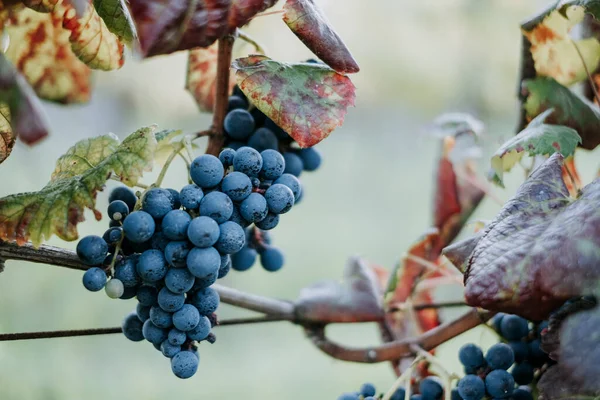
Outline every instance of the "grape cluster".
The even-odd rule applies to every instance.
[[[421,380],[418,385],[414,390],[410,397],[411,400],[442,400],[444,393],[443,387],[438,378],[434,376],[430,376]],[[383,398],[383,394],[377,395],[375,386],[370,383],[366,383],[361,386],[360,391],[346,393],[342,394],[337,400],[362,400],[379,399]],[[403,387],[399,387],[390,398],[390,400],[404,400],[406,395],[406,389]]]
[[[109,197],[108,214],[111,220],[109,229],[102,236],[86,236],[77,244],[77,253],[81,261],[90,267],[83,276],[83,284],[90,292],[104,289],[109,297],[125,299],[137,297],[138,303],[136,311],[125,318],[122,326],[124,335],[132,341],[148,340],[170,360],[173,373],[180,378],[189,378],[197,371],[199,360],[196,343],[203,341],[214,342],[216,338],[210,329],[216,324],[215,312],[219,304],[219,294],[210,286],[218,279],[226,276],[233,264],[231,257],[246,248],[246,238],[253,228],[249,228],[252,223],[259,225],[264,229],[273,229],[278,223],[280,214],[288,212],[295,204],[294,185],[290,188],[282,179],[285,165],[282,155],[274,150],[266,150],[261,153],[250,147],[242,147],[237,150],[225,149],[219,158],[209,155],[202,155],[194,160],[190,168],[191,184],[178,191],[171,189],[153,188],[144,193],[140,199],[129,189],[122,187],[114,190]],[[278,270],[284,262],[279,252],[264,241],[260,250],[262,263],[269,270]]]

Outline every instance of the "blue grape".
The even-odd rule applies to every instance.
[[[108,207],[107,212],[110,219],[114,221],[122,221],[129,213],[129,208],[127,204],[123,201],[119,200],[111,201]]]
[[[166,340],[161,343],[161,351],[164,356],[168,358],[172,358],[181,351],[181,346],[177,345],[173,345]]]
[[[314,171],[318,169],[321,165],[322,159],[321,155],[319,151],[313,148],[305,148],[307,149],[302,149],[297,153],[303,162],[304,170],[309,171]]]
[[[151,239],[155,231],[156,226],[154,220],[151,215],[144,211],[134,211],[125,220],[123,224],[123,230],[126,238],[133,243],[142,243]]]
[[[263,160],[263,164],[261,170],[260,175],[264,178],[268,180],[276,180],[282,175],[285,168],[285,161],[282,155],[278,151],[269,149],[261,152],[261,156]]]
[[[230,255],[226,254],[225,255],[221,255],[221,263],[219,269],[217,278],[220,279],[226,276],[229,272],[231,268],[232,261]]]
[[[185,342],[187,338],[187,334],[175,328],[174,328],[169,331],[168,336],[168,342],[173,345],[183,345]]]
[[[222,192],[229,196],[232,201],[239,202],[243,201],[246,198],[252,193],[252,184],[250,179],[246,174],[239,172],[235,171],[228,174],[223,180],[221,187]]]
[[[534,377],[534,369],[532,365],[526,362],[524,362],[515,365],[511,372],[512,375],[515,381],[518,385],[528,385],[533,381]]]
[[[440,400],[443,395],[443,387],[435,378],[431,377],[427,377],[420,381],[419,387],[420,393],[423,399],[432,400]]]
[[[225,148],[219,155],[219,159],[225,168],[229,168],[228,167],[233,165],[233,162],[236,152],[234,149],[230,148]]]
[[[172,313],[164,310],[158,306],[154,306],[150,308],[149,318],[156,327],[165,329],[173,326],[173,317]]]
[[[263,162],[261,155],[258,151],[250,147],[245,146],[238,149],[234,158],[234,162],[233,166],[235,171],[241,172],[251,177],[257,177],[261,170]]]
[[[485,383],[486,389],[489,395],[496,398],[501,399],[510,397],[514,389],[515,382],[511,374],[506,371],[502,369],[498,369],[490,372],[485,379]]]
[[[128,207],[130,212],[134,210],[135,205],[138,200],[134,192],[130,189],[124,186],[120,186],[112,190],[110,194],[108,200],[111,204],[113,201],[120,200],[126,203]]]
[[[192,163],[190,167],[190,176],[193,182],[203,189],[216,187],[221,181],[224,174],[224,169],[222,163],[216,156],[205,154],[196,158]]]
[[[175,312],[182,308],[185,302],[185,294],[174,293],[169,290],[165,287],[160,290],[158,296],[158,304],[164,311],[171,312]]]
[[[302,187],[300,182],[297,177],[291,174],[285,173],[275,181],[274,184],[282,184],[286,186],[291,190],[294,195],[295,201],[298,202],[300,198],[302,191]]]
[[[220,255],[214,247],[210,247],[206,248],[193,248],[189,253],[187,259],[187,267],[194,276],[198,278],[204,278],[212,274],[217,274],[220,266],[221,260]]]
[[[451,392],[451,400],[464,400],[462,396],[459,393],[458,388],[453,388]],[[403,400],[403,398],[401,399]]]
[[[209,335],[211,328],[211,324],[209,319],[205,316],[200,316],[198,324],[191,330],[187,332],[187,337],[191,340],[197,341],[201,341],[205,339]]]
[[[185,332],[189,331],[195,328],[198,324],[200,319],[200,315],[197,309],[193,305],[189,304],[185,304],[182,308],[173,314],[173,325],[178,329]]]
[[[496,332],[500,334],[501,332],[501,324],[502,320],[506,314],[504,313],[498,313],[493,317],[491,322],[492,324],[492,326]]]
[[[174,201],[172,196],[168,190],[160,188],[153,188],[148,191],[143,198],[142,203],[142,209],[152,216],[155,219],[162,219],[167,213],[173,209]]]
[[[181,351],[174,356],[171,360],[171,364],[172,372],[178,377],[182,379],[186,379],[192,377],[197,371],[199,362],[199,358],[195,354],[190,351]]]
[[[139,303],[138,303],[136,307],[136,314],[138,318],[139,318],[141,322],[144,322],[150,318],[150,311],[151,307],[145,306]]]
[[[136,287],[125,287],[123,293],[118,299],[127,300],[135,297],[137,293]]]
[[[280,219],[279,214],[275,214],[271,212],[269,212],[265,218],[261,221],[255,223],[256,227],[264,231],[274,229],[278,224]]]
[[[218,223],[213,218],[202,216],[193,219],[188,227],[187,236],[190,241],[196,246],[202,248],[210,247],[216,243],[219,237],[220,232]]]
[[[153,250],[144,251],[140,256],[137,263],[137,271],[139,275],[144,281],[151,282],[157,282],[163,279],[167,272],[167,268],[164,255],[160,250]]]
[[[248,104],[247,100],[239,96],[235,95],[231,95],[228,99],[228,112],[229,112],[236,109],[246,109],[248,108]]]
[[[294,196],[292,191],[286,186],[282,184],[275,184],[265,191],[265,197],[270,212],[277,214],[282,214],[287,212],[293,207],[294,203]]]
[[[297,154],[287,151],[283,155],[285,162],[285,166],[284,173],[288,173],[297,177],[299,177],[304,169],[304,165],[302,160]]]
[[[128,257],[119,262],[115,267],[114,277],[119,280],[123,283],[124,287],[136,287],[140,283],[140,279],[137,273],[136,268],[136,260],[130,257]]]
[[[529,344],[529,349],[531,356],[532,359],[537,360],[535,359],[540,359],[544,360],[548,357],[546,353],[542,350],[541,345],[541,341],[538,339],[533,339]]]
[[[83,237],[77,244],[76,251],[79,258],[84,264],[92,266],[98,265],[102,265],[108,253],[108,244],[101,237],[94,235]]]
[[[524,342],[518,341],[513,341],[508,343],[508,344],[511,348],[513,351],[515,362],[519,363],[527,359],[529,355],[529,349],[528,345]]]
[[[222,254],[232,254],[241,250],[245,243],[245,233],[243,228],[235,222],[227,221],[219,226],[220,232],[219,238],[214,247]]]
[[[268,207],[267,202],[264,196],[258,193],[251,193],[251,195],[242,202],[240,206],[240,213],[244,219],[250,222],[258,222],[262,220],[267,217],[268,211]]]
[[[180,200],[183,206],[184,207],[189,210],[198,210],[201,201],[204,196],[204,193],[200,187],[195,184],[189,184],[182,188],[180,195]]]
[[[171,268],[167,273],[164,280],[166,286],[171,292],[180,294],[188,292],[193,286],[195,281],[195,277],[191,274],[187,268]]]
[[[458,392],[463,400],[481,400],[485,395],[485,384],[483,380],[479,377],[475,375],[467,375],[458,382]]]
[[[90,291],[95,292],[99,291],[103,289],[107,281],[107,276],[103,269],[96,267],[94,267],[89,269],[84,273],[82,281],[85,288]]]
[[[162,222],[162,232],[168,239],[176,241],[179,240],[183,240],[187,238],[187,233],[188,227],[192,219],[188,213],[184,211],[180,210],[173,210],[167,213]]]
[[[500,369],[507,370],[514,362],[514,354],[510,346],[504,343],[497,343],[488,349],[485,357],[487,362],[489,366],[492,370]]]
[[[399,387],[390,398],[390,400],[403,400],[405,399],[406,391],[403,387]]]
[[[245,271],[252,267],[256,261],[257,255],[257,251],[249,247],[245,246],[239,252],[232,255],[231,257],[232,263],[231,267],[237,271]]]
[[[139,319],[135,313],[131,313],[125,317],[121,325],[124,336],[128,339],[132,341],[137,342],[144,340],[144,336],[142,332],[143,327],[143,323]]]
[[[529,329],[528,322],[523,318],[516,315],[506,315],[502,318],[501,325],[501,332],[502,336],[511,341],[515,341],[519,340],[523,338],[528,335]]]
[[[212,288],[209,287],[202,290],[195,292],[191,297],[190,303],[196,307],[201,315],[207,316],[215,312],[218,307],[220,300],[218,293]]]
[[[111,227],[103,234],[102,239],[106,242],[108,246],[114,249],[114,248],[118,242],[120,242],[123,237],[123,229],[120,227]]]
[[[200,204],[200,215],[212,218],[219,224],[228,220],[232,215],[234,206],[230,198],[222,192],[214,191],[205,195]]]
[[[261,263],[264,269],[270,272],[275,272],[282,268],[284,261],[284,256],[282,252],[277,247],[271,246],[267,246],[260,254]]]
[[[466,367],[472,369],[476,369],[484,366],[485,362],[483,354],[481,348],[471,343],[469,343],[462,346],[459,350],[459,359],[462,364]]]
[[[248,227],[251,223],[251,222],[246,221],[242,216],[239,210],[239,207],[234,205],[233,210],[232,216],[230,217],[230,221],[234,222],[243,227],[244,228]]]
[[[224,128],[229,137],[238,140],[243,140],[249,137],[255,129],[255,122],[253,116],[248,111],[241,109],[236,109],[229,112],[224,119]]]
[[[358,393],[345,393],[340,396],[339,396],[337,400],[360,400],[360,397]]]
[[[275,134],[268,128],[263,127],[258,129],[252,134],[248,140],[247,145],[253,148],[259,152],[269,149],[273,150],[277,150],[279,143],[277,138]]]
[[[143,323],[142,333],[145,339],[150,342],[157,345],[161,343],[167,339],[168,334],[166,330],[160,328],[153,324],[150,319]]]
[[[155,232],[150,241],[151,243],[151,248],[163,251],[165,251],[166,247],[170,242],[170,240],[161,232]]]
[[[170,242],[166,247],[164,251],[166,261],[172,266],[178,268],[183,268],[187,266],[186,261],[190,248],[188,241],[178,241],[174,242]]]
[[[203,289],[208,287],[215,283],[218,277],[218,272],[216,272],[208,275],[202,278],[196,278],[195,281],[194,285],[191,291],[195,291]]]
[[[533,400],[533,397],[531,393],[524,389],[518,388],[513,391],[511,398],[513,400]]]
[[[360,389],[360,393],[361,395],[366,397],[369,396],[374,396],[376,393],[376,389],[374,385],[370,383],[366,383],[362,385]]]
[[[157,304],[158,295],[158,291],[155,287],[147,285],[141,285],[137,290],[137,299],[139,303],[145,306],[153,306]]]
[[[173,209],[177,209],[181,208],[181,201],[179,192],[174,189],[170,188],[167,188],[169,189],[165,189],[170,193],[172,200],[172,207]]]

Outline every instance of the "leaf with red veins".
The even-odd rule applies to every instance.
[[[284,10],[283,20],[292,31],[312,52],[333,69],[341,73],[355,73],[359,71],[359,66],[342,40],[332,27],[319,6],[312,0],[287,0],[283,8]]]
[[[303,148],[313,146],[323,140],[337,127],[342,125],[348,107],[354,106],[355,96],[355,88],[350,79],[321,64],[310,63],[288,64],[275,61],[265,56],[254,55],[245,58],[237,59],[233,64],[238,85],[252,103],[286,132]]]
[[[466,289],[465,295],[469,305],[507,313],[515,313],[532,320],[541,320],[570,297],[592,294],[600,282],[600,183],[600,179],[595,180],[584,188],[577,199],[571,199],[562,177],[563,156],[556,152],[533,173],[485,230],[468,259],[465,277]]]

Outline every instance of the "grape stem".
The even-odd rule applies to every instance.
[[[256,53],[263,55],[267,54],[266,53],[265,49],[253,38],[251,36],[239,29],[237,31],[238,38],[244,41],[253,46]]]

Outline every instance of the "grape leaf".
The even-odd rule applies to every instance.
[[[355,87],[347,76],[341,75],[324,65],[311,63],[287,64],[272,60],[265,56],[254,55],[236,60],[233,64],[238,85],[252,103],[286,132],[303,148],[313,146],[328,136],[336,127],[342,125],[348,106],[354,106],[355,94]]]
[[[524,81],[522,85],[528,96],[524,107],[528,116],[532,118],[551,108],[556,110],[546,118],[546,123],[567,126],[576,130],[582,139],[581,147],[592,150],[600,143],[600,110],[597,106],[566,88],[551,78],[540,78]]]
[[[109,30],[120,38],[124,42],[128,45],[137,40],[137,33],[132,19],[126,4],[126,0],[93,0],[93,4],[95,9],[106,25]]]
[[[234,32],[236,28],[245,25],[258,13],[274,5],[277,0],[207,0],[203,1],[183,0],[129,0],[131,13],[136,25],[140,41],[141,53],[146,57],[171,53],[182,50],[187,50],[199,47],[208,47],[218,39]]]
[[[480,239],[483,237],[483,231],[479,231],[473,236],[458,242],[451,244],[443,249],[442,253],[463,275],[467,270],[469,257],[473,252]]]
[[[303,319],[325,322],[366,322],[381,321],[383,317],[383,310],[376,275],[366,262],[358,257],[352,257],[348,262],[345,268],[341,282],[331,280],[319,282],[303,289],[295,303],[298,316]]]
[[[534,61],[534,65],[538,76],[552,77],[561,84],[568,86],[587,79],[586,66],[588,71],[593,71],[597,68],[600,61],[600,42],[595,38],[589,38],[573,41],[569,35],[570,30],[576,25],[583,21],[585,9],[581,7],[564,7],[563,10],[555,9],[545,12],[533,21],[529,21],[522,25],[522,32],[531,44],[530,50]],[[585,64],[581,61],[583,57]]]
[[[156,144],[154,135],[155,125],[140,130],[128,136],[119,146],[113,134],[80,141],[58,160],[56,167],[48,184],[38,192],[33,192],[11,195],[0,199],[0,240],[16,241],[19,246],[30,240],[36,247],[56,233],[61,239],[72,241],[78,238],[76,225],[84,219],[83,214],[86,207],[93,210],[97,220],[101,219],[101,213],[95,209],[95,199],[97,191],[101,190],[112,172],[118,175],[124,183],[130,186],[135,184],[144,171],[151,168]]]
[[[312,52],[333,69],[341,73],[355,73],[359,71],[359,66],[342,40],[332,27],[319,6],[312,0],[287,0],[283,8],[284,11],[283,20],[292,31]]]
[[[0,163],[4,162],[10,155],[14,146],[16,142],[16,136],[13,132],[10,125],[10,110],[6,104],[2,104],[0,107]]]
[[[503,172],[510,171],[515,164],[520,161],[526,152],[530,155],[549,155],[559,151],[565,158],[573,154],[578,144],[581,143],[581,138],[575,130],[566,126],[545,124],[544,122],[554,111],[554,109],[548,109],[532,120],[525,129],[509,140],[502,145],[491,158],[491,165],[492,169],[490,175],[491,180],[503,187]]]
[[[155,137],[157,141],[157,145],[154,158],[155,163],[160,166],[164,165],[169,156],[174,150],[174,143],[178,138],[182,138],[182,130],[163,130],[155,133]]]
[[[543,320],[549,313],[571,297],[587,294],[597,286],[600,279],[600,271],[597,267],[600,261],[600,179],[595,180],[583,189],[580,198],[572,200],[562,178],[563,156],[556,152],[531,175],[483,232],[471,254],[466,257],[467,269],[465,274],[466,298],[470,305],[496,311],[518,314],[533,320]]]

